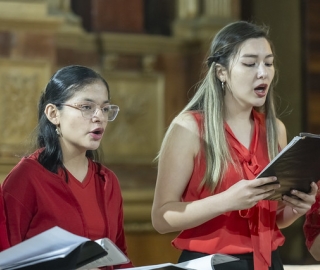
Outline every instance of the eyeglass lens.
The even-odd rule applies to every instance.
[[[107,121],[113,121],[116,117],[118,113],[119,109],[120,108],[116,105],[107,105],[101,108],[97,105],[94,103],[90,103],[86,104],[82,104],[81,109],[83,117],[88,118],[92,118],[92,117],[99,112],[96,110],[101,110],[105,118],[109,120]]]

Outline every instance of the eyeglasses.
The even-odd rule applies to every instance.
[[[59,104],[62,105],[77,109],[81,111],[83,117],[87,119],[91,119],[92,118],[97,114],[98,110],[101,110],[105,118],[109,121],[113,121],[116,117],[119,111],[119,106],[115,105],[108,104],[102,107],[101,107],[97,104],[93,102],[88,101],[83,103],[77,104],[78,103],[72,104],[63,103]]]

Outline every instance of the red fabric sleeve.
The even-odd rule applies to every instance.
[[[3,199],[2,191],[0,185],[0,251],[2,251],[10,247],[9,243],[8,236],[6,222],[6,218],[4,210]]]
[[[306,213],[305,220],[303,228],[304,234],[305,234],[306,242],[305,242],[308,249],[310,249],[316,237],[319,235],[320,231],[320,191],[318,191],[318,193],[316,197],[316,201],[312,206],[310,210]],[[320,189],[320,182],[319,180],[317,184]]]

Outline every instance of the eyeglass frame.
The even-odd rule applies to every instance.
[[[96,115],[98,110],[101,110],[104,117],[108,119],[107,120],[109,122],[110,122],[114,121],[118,114],[120,110],[119,106],[118,105],[110,104],[106,104],[106,105],[102,107],[97,104],[96,103],[91,101],[87,101],[87,103],[95,104],[96,106],[95,110],[91,117],[89,118],[84,116],[83,113],[86,111],[82,109],[78,106],[81,106],[87,104],[84,102],[83,104],[75,103],[72,104],[64,103],[57,104],[57,105],[62,106],[67,106],[75,109],[80,110],[83,117],[83,118],[87,119],[91,119]],[[105,117],[104,113],[103,113],[102,109],[106,107],[111,107],[112,110],[116,109],[116,112],[114,118],[111,120],[109,120],[108,117]]]

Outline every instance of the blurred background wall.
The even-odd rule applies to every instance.
[[[62,66],[76,64],[89,66],[102,74],[110,85],[112,102],[120,106],[120,114],[116,121],[109,125],[102,146],[106,156],[106,165],[115,171],[119,178],[124,195],[125,226],[130,257],[136,266],[176,261],[180,253],[171,247],[170,242],[176,234],[160,235],[153,230],[150,219],[150,214],[156,175],[156,165],[153,161],[156,155],[166,128],[172,119],[183,107],[194,92],[196,83],[200,80],[210,42],[218,30],[229,22],[242,19],[271,26],[271,37],[275,44],[279,74],[277,106],[280,118],[287,125],[289,141],[300,132],[320,133],[320,17],[320,2],[315,0],[109,0],[0,0],[0,180],[2,181],[27,148],[27,140],[37,121],[37,101],[51,75]],[[283,232],[288,240],[280,250],[285,264],[310,264],[315,263],[305,248],[302,231],[303,217]]]

